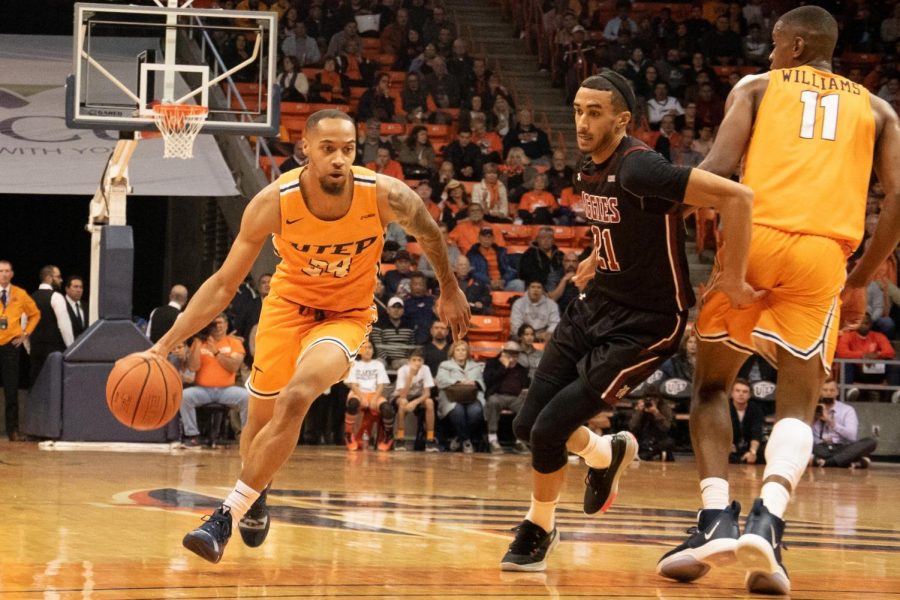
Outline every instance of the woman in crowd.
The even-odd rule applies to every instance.
[[[413,127],[406,139],[399,147],[398,160],[402,166],[406,177],[412,179],[428,179],[434,174],[436,162],[436,155],[428,137],[428,132],[426,127],[418,125]]]
[[[503,175],[502,179],[508,191],[510,203],[518,204],[523,194],[532,189],[534,180],[537,172],[534,168],[530,166],[530,162],[524,151],[521,147],[513,147],[509,151],[503,170]]]
[[[453,452],[461,445],[463,452],[468,454],[474,452],[473,440],[477,441],[482,438],[484,426],[484,392],[485,386],[482,374],[482,365],[472,360],[468,343],[462,340],[454,342],[450,347],[449,359],[440,364],[435,382],[440,392],[438,413],[440,418],[448,417],[453,425],[457,436],[451,441],[450,448]]]
[[[349,89],[344,78],[337,70],[335,58],[329,56],[324,59],[322,70],[315,74],[311,87],[310,100],[317,102],[322,102],[346,104],[349,96]]]
[[[518,362],[529,369],[529,377],[532,377],[543,355],[543,350],[536,348],[535,345],[536,336],[534,327],[524,322],[519,328],[517,332],[517,337],[521,350],[519,357]]]
[[[482,205],[485,210],[485,221],[496,223],[507,223],[512,221],[509,205],[508,191],[506,186],[500,179],[497,165],[492,162],[483,167],[483,179],[472,187],[472,202]]]
[[[394,99],[390,94],[390,77],[388,73],[382,72],[377,77],[375,85],[367,90],[360,99],[357,114],[357,121],[366,121],[372,118],[375,118],[383,122],[390,122],[394,120],[395,110],[395,104]]]

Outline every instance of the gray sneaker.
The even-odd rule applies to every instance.
[[[530,454],[530,450],[526,444],[520,440],[517,440],[514,446],[514,454],[526,455]]]
[[[463,442],[463,453],[467,454],[471,454],[474,453],[474,447],[471,441],[467,440]]]
[[[494,439],[494,440],[489,441],[490,452],[496,454],[500,454],[504,453],[504,448],[500,445],[498,440]]]

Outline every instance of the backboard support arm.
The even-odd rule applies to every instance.
[[[105,226],[126,226],[127,194],[129,189],[128,176],[128,165],[140,138],[140,134],[133,132],[123,132],[113,151],[100,183],[90,203],[89,218],[86,229],[91,235],[90,289],[96,291],[89,296],[89,322],[95,322],[99,317],[99,280],[101,253],[101,232]]]

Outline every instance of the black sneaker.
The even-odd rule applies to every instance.
[[[761,498],[757,498],[747,518],[743,535],[737,540],[737,559],[747,570],[746,587],[752,593],[786,595],[790,593],[790,582],[787,572],[782,563],[781,553],[785,521],[772,515],[764,505]]]
[[[544,571],[546,567],[546,556],[558,545],[558,533],[556,527],[549,533],[537,525],[526,519],[520,525],[513,529],[516,533],[515,539],[510,545],[501,562],[501,571],[522,571],[527,572]]]
[[[232,534],[232,519],[229,508],[222,506],[211,515],[203,517],[204,524],[185,535],[182,542],[184,547],[210,562],[217,563],[221,560],[226,546]]]
[[[239,521],[239,529],[242,539],[246,546],[255,548],[260,546],[266,539],[270,526],[270,522],[269,513],[267,505],[267,494],[270,486],[267,485],[247,512]]]
[[[687,530],[691,535],[685,542],[663,555],[657,565],[657,574],[678,581],[689,582],[699,578],[706,574],[712,566],[723,566],[733,563],[736,559],[735,552],[740,535],[739,518],[741,507],[739,503],[734,502],[723,510],[712,509],[698,511],[698,525]]]
[[[620,432],[611,436],[612,456],[610,466],[604,469],[595,469],[589,467],[585,482],[586,487],[583,502],[583,509],[586,514],[593,514],[599,511],[606,512],[615,500],[618,492],[618,482],[621,475],[633,461],[638,451],[638,443],[635,437],[629,432]]]

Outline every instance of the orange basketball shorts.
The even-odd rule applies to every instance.
[[[275,398],[288,383],[306,352],[318,345],[328,343],[337,345],[345,354],[349,365],[365,340],[377,315],[374,305],[368,309],[340,312],[320,311],[299,305],[279,297],[274,292],[265,297],[257,330],[256,349],[253,366],[246,387],[252,396],[260,398]]]
[[[836,240],[819,236],[790,233],[763,226],[753,225],[747,280],[754,288],[769,292],[760,302],[739,309],[732,307],[724,293],[713,290],[704,297],[695,328],[698,338],[705,341],[722,342],[739,351],[760,354],[775,366],[778,346],[801,359],[819,358],[826,370],[830,370],[836,347],[840,316],[840,294],[846,279],[846,249]],[[714,272],[712,280],[714,286],[716,276]]]

